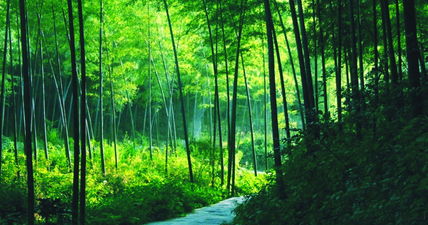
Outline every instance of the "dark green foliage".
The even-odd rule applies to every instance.
[[[67,209],[67,205],[59,199],[51,199],[47,198],[49,199],[39,199],[39,215],[45,220],[45,224],[53,225],[56,224],[64,224],[68,222],[69,222],[69,215],[70,213]]]
[[[326,121],[322,127],[318,150],[310,155],[302,143],[297,144],[287,156],[288,159],[284,166],[285,196],[282,200],[278,197],[276,184],[269,185],[256,195],[252,197],[237,209],[236,224],[353,224],[426,224],[428,212],[428,165],[428,120],[427,116],[412,118],[407,112],[411,109],[405,107],[394,114],[394,120],[389,120],[379,115],[391,110],[389,105],[384,105],[377,111],[368,111],[379,118],[376,137],[368,128],[360,138],[353,134],[354,131],[346,126],[344,131],[340,131],[338,124]],[[344,124],[353,124],[347,117]],[[383,101],[388,100],[384,96]]]
[[[7,224],[20,224],[25,223],[26,201],[27,201],[26,197],[26,193],[23,185],[15,183],[8,183],[0,182],[0,225]]]

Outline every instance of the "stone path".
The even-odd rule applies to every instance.
[[[218,203],[205,207],[194,210],[194,212],[187,215],[185,217],[177,218],[165,221],[148,223],[147,225],[200,225],[198,224],[205,225],[220,225],[224,223],[228,223],[233,220],[234,214],[232,211],[236,206],[238,202],[238,204],[243,202],[244,197],[233,197],[235,198],[230,198],[222,201]]]

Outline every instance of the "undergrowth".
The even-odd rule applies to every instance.
[[[194,170],[195,183],[189,183],[186,157],[184,149],[178,147],[176,152],[169,152],[167,172],[165,165],[165,149],[154,148],[152,161],[144,140],[140,144],[135,145],[128,139],[118,144],[119,159],[118,170],[115,169],[114,153],[112,144],[105,143],[105,154],[107,172],[104,177],[101,173],[98,143],[92,142],[95,151],[88,163],[88,169],[86,194],[87,210],[87,224],[96,225],[125,225],[142,224],[146,222],[162,220],[182,215],[200,207],[220,201],[228,196],[220,182],[219,178],[214,179],[214,186],[211,186],[211,170],[204,143],[194,143],[192,147],[192,159]],[[36,211],[37,224],[70,224],[71,220],[72,174],[66,163],[62,146],[63,142],[51,137],[53,141],[49,143],[50,160],[44,159],[43,148],[39,149],[38,160],[35,164]],[[26,206],[26,173],[24,164],[25,158],[23,154],[19,154],[19,167],[16,167],[12,150],[13,146],[10,139],[6,139],[2,173],[0,180],[0,224],[25,224]],[[262,176],[255,179],[251,172],[244,169],[237,169],[237,194],[242,195],[257,192],[265,182]],[[19,143],[18,149],[22,150],[22,143]]]
[[[317,149],[313,152],[308,152],[304,140],[306,136],[302,135],[293,138],[298,141],[284,153],[283,176],[285,185],[281,190],[276,183],[274,177],[270,177],[270,182],[258,193],[249,196],[245,202],[236,209],[237,215],[233,224],[246,225],[273,224],[284,225],[387,225],[427,225],[428,216],[428,117],[423,115],[413,118],[404,109],[386,105],[381,110],[365,114],[365,118],[377,118],[377,128],[373,130],[373,123],[366,120],[360,137],[356,134],[349,117],[341,124],[330,121],[322,122],[320,138],[314,144]]]

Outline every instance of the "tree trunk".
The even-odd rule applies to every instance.
[[[17,141],[18,143],[17,122],[17,103],[16,94],[15,79],[12,74],[11,77],[11,88],[12,102],[11,109],[12,107],[13,133],[14,152],[14,156],[15,164],[17,168],[17,174],[18,180],[20,177],[19,159],[18,156],[18,146]],[[10,23],[8,28],[9,30],[8,34],[9,36],[9,59],[10,57],[9,64],[10,68],[13,68],[13,55],[11,30]]]
[[[408,67],[408,73],[410,85],[412,89],[410,94],[411,100],[412,112],[415,116],[423,114],[423,104],[422,97],[418,90],[421,85],[420,79],[419,64],[418,57],[419,59],[419,52],[417,36],[416,23],[416,17],[415,0],[407,0],[403,1],[404,11],[405,33],[406,37],[406,48]]]
[[[276,52],[277,61],[278,65],[278,69],[280,77],[281,93],[283,103],[283,107],[285,120],[285,127],[287,142],[289,144],[291,144],[290,124],[288,112],[288,105],[287,101],[285,83],[282,66],[281,60],[279,47],[276,34],[275,29],[272,29],[274,48]]]
[[[357,0],[357,26],[358,36],[357,41],[358,39],[358,47],[359,71],[360,86],[361,92],[364,92],[365,87],[364,76],[363,54],[362,37],[361,18],[361,0]],[[361,100],[362,107],[364,107],[364,101],[362,98],[362,102]],[[364,96],[362,95],[361,97],[363,98]]]
[[[341,59],[342,61],[342,47],[341,49],[342,41],[342,0],[338,0],[338,13],[337,17],[338,25],[338,37],[336,45],[338,49],[337,50],[337,63],[335,81],[336,79],[336,98],[337,108],[338,120],[340,128],[343,126],[341,126],[342,118],[342,74],[341,70],[342,64]]]
[[[313,109],[312,105],[313,101],[312,88],[309,84],[312,79],[310,75],[308,77],[305,65],[305,60],[303,52],[302,42],[300,36],[300,32],[297,15],[295,7],[295,0],[291,0],[289,1],[291,16],[292,16],[293,26],[295,37],[295,41],[298,54],[299,62],[303,93],[304,102],[306,118],[306,124],[313,122],[311,116]]]
[[[216,126],[216,122],[218,118],[219,139],[220,153],[220,160],[221,168],[225,167],[223,167],[222,148],[221,126],[220,105],[219,100],[218,79],[218,70],[215,50],[214,48],[214,44],[212,32],[211,25],[209,18],[208,9],[206,0],[203,0],[204,11],[205,13],[208,28],[210,41],[210,45],[212,57],[212,61],[215,83],[214,104],[215,105],[214,110],[214,126]],[[212,172],[214,175],[214,159],[212,167],[213,166]],[[221,182],[223,185],[224,179],[225,178],[221,178]],[[215,143],[214,141],[213,151],[215,152]],[[223,177],[223,172],[224,172],[222,168],[222,171],[221,177]],[[214,152],[213,157],[215,154]],[[213,181],[212,184],[213,186]]]
[[[228,147],[230,144],[229,142],[230,138],[230,127],[231,123],[230,118],[230,93],[229,76],[228,57],[226,45],[226,39],[224,27],[224,22],[222,5],[222,1],[221,0],[219,1],[220,13],[221,26],[222,34],[222,38],[223,48],[225,67],[226,86],[227,104],[227,109],[226,113],[227,123],[227,133]],[[231,178],[231,167],[232,163],[231,162],[232,157],[230,151],[228,151],[228,164],[227,185],[227,189],[229,190]],[[224,173],[224,167],[222,167],[223,175]]]
[[[4,115],[5,109],[5,83],[7,54],[8,40],[9,34],[8,36],[9,29],[8,29],[10,22],[10,0],[7,1],[6,17],[5,30],[5,34],[3,52],[2,73],[1,88],[0,101],[0,111],[1,115],[0,122],[0,176],[1,178],[2,166],[2,161],[3,157],[2,155],[3,143],[2,145],[3,139]]]
[[[90,123],[88,118],[85,123],[87,128],[86,130],[87,138],[86,138],[88,149],[89,158],[91,169],[93,165],[93,154],[91,142],[92,138],[91,140],[91,135],[92,135],[90,131]],[[91,114],[90,113],[87,109],[87,115]]]
[[[321,15],[321,7],[319,3],[319,0],[317,0],[317,15],[319,23],[319,40],[320,38],[319,43],[321,54],[322,73],[322,77],[323,83],[322,81],[323,86],[324,110],[324,120],[328,121],[329,117],[328,103],[327,82],[327,76],[325,54],[325,49],[324,36],[322,20]]]
[[[42,84],[42,127],[44,146],[44,151],[45,157],[47,160],[49,159],[48,148],[47,132],[46,123],[46,106],[45,85],[45,78],[43,60],[44,62],[43,43],[44,35],[42,30],[41,27],[41,15],[37,13],[38,24],[39,30],[38,30],[40,38],[40,44],[39,42],[40,50],[40,65]]]
[[[281,164],[281,154],[279,134],[278,126],[277,109],[276,95],[275,74],[274,42],[273,38],[274,32],[274,27],[270,7],[269,0],[264,0],[264,4],[267,36],[268,52],[269,83],[270,95],[272,128],[272,132],[274,156],[276,175],[276,179],[278,187],[279,192],[283,193],[284,188],[282,171]]]
[[[344,55],[345,66],[346,82],[346,90],[349,91],[351,89],[349,73],[350,69],[349,60],[350,51],[349,48],[345,48],[344,51],[345,54]],[[351,102],[349,94],[347,95],[346,96],[346,101],[348,102],[347,107],[348,112],[350,112],[350,102]]]
[[[133,147],[133,150],[136,151],[136,147],[135,142],[136,142],[135,127],[135,123],[134,116],[132,110],[132,101],[129,96],[129,94],[130,93],[126,92],[126,97],[128,101],[127,106],[128,104],[128,110],[130,118],[131,126],[131,131]],[[169,135],[170,126],[169,122],[168,123],[168,133]],[[168,122],[169,120],[169,118],[168,116]]]
[[[162,60],[162,62],[164,70],[165,77],[167,82],[167,84],[169,91],[169,115],[170,115],[168,123],[170,124],[171,128],[171,145],[173,149],[171,150],[175,151],[176,149],[176,133],[175,118],[174,113],[173,96],[173,92],[172,81],[170,81],[168,74],[168,72],[166,62],[162,50],[163,48],[160,41],[158,41]]]
[[[266,72],[265,67],[266,69],[265,60],[265,50],[264,46],[265,46],[264,42],[264,38],[262,36],[262,47],[263,53],[262,51],[263,65],[263,97],[264,113],[263,118],[264,116],[264,151],[265,167],[265,171],[269,170],[268,169],[268,160],[267,143],[268,139],[267,141],[267,91],[266,76]]]
[[[31,96],[32,96],[31,102],[32,106],[32,119],[30,124],[33,136],[33,141],[34,157],[34,161],[36,164],[37,165],[38,156],[38,152],[37,133],[37,126],[35,106],[35,94],[34,89],[37,89],[37,85],[34,85],[33,79],[34,71],[32,73],[31,66],[30,69],[30,82],[33,88],[32,90],[33,92]],[[30,59],[31,52],[29,56],[29,60],[31,63],[31,57]],[[30,46],[30,42],[28,45]]]
[[[351,41],[350,68],[350,73],[352,92],[352,100],[353,104],[352,105],[355,110],[356,116],[360,118],[360,110],[361,102],[360,95],[358,78],[357,61],[357,57],[356,34],[356,29],[354,17],[354,1],[356,0],[348,0],[350,1],[349,8],[350,12],[351,30]],[[361,131],[361,124],[358,118],[355,124],[356,128],[357,136],[359,136]]]
[[[22,73],[24,80],[24,94],[25,118],[26,123],[25,130],[24,145],[26,156],[27,180],[27,189],[28,193],[27,198],[27,221],[28,225],[34,225],[34,205],[35,201],[34,190],[33,165],[32,158],[32,145],[31,141],[32,133],[30,124],[31,122],[31,87],[29,71],[29,49],[27,45],[27,28],[26,7],[25,0],[19,0],[20,20],[21,24],[20,28],[21,32],[22,60]]]
[[[231,173],[231,193],[232,197],[234,195],[235,187],[235,168],[236,166],[235,161],[236,145],[235,147],[236,141],[236,125],[237,103],[237,98],[238,80],[239,62],[239,58],[241,49],[241,40],[244,21],[245,12],[244,5],[246,4],[246,0],[242,0],[240,7],[240,13],[238,30],[237,43],[235,59],[234,79],[233,84],[233,90],[231,114],[230,134],[228,144],[229,142],[229,150],[231,158],[231,167],[230,165]],[[229,190],[229,185],[226,189]]]
[[[77,0],[78,8],[79,32],[80,50],[81,82],[81,103],[80,107],[81,113],[80,117],[81,139],[81,169],[80,192],[80,225],[84,225],[86,216],[86,166],[87,168],[86,159],[86,141],[87,137],[86,133],[87,129],[87,113],[86,106],[87,108],[86,91],[86,67],[85,44],[84,26],[83,15],[83,11],[82,0]]]
[[[73,188],[72,203],[72,224],[77,225],[79,213],[78,209],[79,205],[79,160],[80,152],[79,143],[79,110],[78,112],[79,105],[78,80],[76,60],[75,43],[74,24],[73,19],[74,21],[73,11],[72,0],[68,0],[68,15],[69,29],[70,41],[69,43],[71,55],[72,82],[73,96],[72,102],[73,118],[73,128],[74,150]]]
[[[223,133],[221,121],[221,116],[220,103],[218,87],[218,74],[216,78],[217,96],[217,108],[216,115],[218,119],[219,144],[220,151],[219,152],[220,173],[221,186],[223,186],[224,182],[224,161],[223,157],[224,153],[223,144]],[[218,60],[218,37],[219,39],[218,30],[219,28],[217,24],[216,29],[215,38],[216,36],[215,43],[215,53],[216,57],[215,58],[216,64],[217,66]],[[216,10],[220,9],[219,8],[219,1],[217,1]]]
[[[313,25],[312,36],[313,34],[314,52],[314,78],[314,85],[315,103],[314,101],[316,114],[318,114],[319,110],[319,97],[318,78],[318,57],[317,53],[318,43],[318,34],[316,28],[317,23],[316,20],[317,12],[314,0],[312,0],[312,11]],[[318,29],[321,29],[321,24],[319,23],[320,28]],[[318,2],[316,5],[318,6]]]
[[[252,151],[253,163],[254,175],[257,176],[257,163],[256,159],[255,142],[254,137],[253,120],[252,113],[251,100],[250,93],[248,85],[246,73],[245,69],[245,65],[243,55],[241,51],[240,56],[241,54],[241,60],[243,73],[245,86],[246,90],[247,103],[248,109],[249,121],[251,140]]]
[[[316,115],[314,99],[313,88],[311,72],[310,62],[309,49],[309,45],[305,26],[304,19],[304,15],[302,3],[302,0],[297,0],[298,10],[299,12],[300,30],[302,38],[302,43],[304,59],[306,69],[305,71],[306,79],[308,86],[308,98],[310,106],[310,122],[315,122],[316,120]]]
[[[302,126],[303,130],[305,128],[304,109],[303,110],[301,99],[299,87],[297,79],[297,76],[294,64],[293,57],[291,51],[290,45],[288,40],[287,33],[278,5],[276,1],[277,0],[274,0],[275,7],[277,11],[279,17],[280,23],[286,43],[289,60],[290,65],[291,65],[295,86],[299,108],[301,118]]]
[[[19,117],[20,115],[19,124],[22,124],[24,136],[25,136],[26,127],[25,114],[24,92],[24,81],[22,63],[22,46],[20,45],[21,35],[20,29],[17,29],[17,39],[19,40],[17,44],[18,56],[19,54],[18,61],[19,66],[20,64],[20,69],[19,73],[20,79],[19,83],[20,83],[19,94],[20,100],[21,98],[19,109],[20,107]],[[16,23],[17,27],[21,26],[19,21],[20,19],[20,12],[17,11],[21,9],[17,7],[16,10],[17,10],[16,15]],[[18,129],[18,133],[21,133],[21,126],[19,126]],[[24,147],[24,152],[25,150],[25,145]],[[24,141],[25,143],[25,139],[24,137]]]
[[[163,103],[164,103],[165,113],[165,114],[167,118],[168,124],[167,131],[167,135],[172,134],[172,129],[170,123],[169,124],[170,118],[170,114],[167,105],[165,94],[163,88],[161,84],[160,78],[155,66],[153,59],[151,59],[151,64],[153,65],[154,71],[158,85],[160,89]]]
[[[111,66],[109,70],[110,80],[110,95],[111,109],[112,117],[111,115],[112,127],[112,132],[113,138],[112,136],[114,148],[115,164],[115,168],[117,171],[118,167],[118,161],[117,142],[117,125],[118,123],[116,121],[116,113],[114,97],[114,91],[112,77],[113,72]]]
[[[153,160],[153,140],[152,111],[152,82],[151,65],[150,61],[151,57],[151,50],[150,31],[150,6],[148,2],[147,4],[148,22],[148,66],[149,86],[149,106],[148,110],[149,126],[149,148],[150,160]]]
[[[396,85],[398,82],[398,77],[397,68],[394,51],[393,46],[392,31],[390,17],[388,2],[389,1],[380,1],[382,16],[382,20],[384,24],[386,30],[387,42],[388,46],[387,46],[390,65],[391,75],[391,80],[392,84]]]
[[[374,60],[374,89],[374,93],[375,97],[374,106],[375,110],[377,109],[379,100],[379,69],[378,65],[379,53],[377,48],[378,48],[378,30],[377,21],[377,0],[372,0],[373,23],[373,33],[374,31],[373,40],[373,46],[374,52],[373,50]],[[373,138],[377,137],[376,132],[377,134],[377,115],[373,113]]]
[[[177,76],[177,78],[179,89],[181,105],[181,110],[183,122],[183,126],[184,134],[188,165],[190,182],[194,181],[193,177],[193,173],[191,159],[191,155],[189,143],[187,125],[185,109],[181,78],[179,67],[177,50],[176,49],[174,37],[168,7],[167,0],[163,0],[166,13],[171,37],[171,41],[173,48],[175,61]]]
[[[98,1],[100,5],[99,18],[100,23],[99,32],[99,47],[98,51],[99,55],[99,114],[100,118],[99,119],[100,125],[99,129],[100,133],[100,149],[101,171],[104,177],[106,173],[105,165],[104,146],[104,121],[103,100],[103,66],[103,27],[104,23],[103,12],[103,0]]]
[[[52,73],[53,81],[54,79],[55,91],[56,89],[59,104],[60,112],[60,117],[61,125],[63,126],[64,130],[64,142],[65,154],[67,162],[68,167],[71,168],[71,160],[70,155],[69,138],[68,129],[65,109],[64,102],[64,97],[62,96],[62,92],[58,83],[59,83],[57,77],[56,79],[55,70],[51,60],[49,62]],[[58,69],[58,77],[62,76],[61,75],[61,69],[59,55],[58,50],[58,46],[56,40],[56,30],[55,21],[54,24],[55,43],[56,51],[56,61]]]

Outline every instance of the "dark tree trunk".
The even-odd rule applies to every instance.
[[[365,85],[364,78],[364,74],[363,55],[363,51],[362,38],[361,11],[361,0],[357,0],[357,23],[358,39],[357,37],[358,43],[358,47],[359,71],[359,79],[361,92],[364,92]],[[362,100],[361,103],[364,108],[364,100]],[[361,97],[363,98],[363,94]]]
[[[340,125],[342,121],[342,0],[337,1],[337,18],[338,24],[337,39],[336,47],[337,45],[337,58],[336,77],[336,93],[337,115],[337,121],[338,121]]]
[[[390,81],[390,76],[388,62],[388,45],[387,38],[386,23],[384,22],[384,18],[382,13],[382,22],[381,24],[382,28],[382,32],[383,50],[383,58],[381,62],[382,65],[383,63],[383,69],[382,67],[384,78],[384,80],[387,86],[388,89]]]
[[[387,44],[387,48],[386,46],[384,47],[388,49],[389,63],[390,63],[391,79],[392,84],[396,85],[398,82],[398,77],[396,61],[393,46],[392,31],[390,17],[388,2],[389,1],[380,1],[382,16],[382,20],[384,24],[384,29],[386,30]]]
[[[278,4],[277,4],[276,0],[274,2],[279,18],[280,22],[280,23],[286,43],[289,60],[292,70],[295,86],[299,108],[301,119],[303,129],[305,128],[304,109],[303,110],[301,99],[299,87],[297,79],[297,76],[294,64],[293,57],[291,51],[290,45],[288,40],[287,33],[279,8]]]
[[[272,128],[272,132],[274,156],[276,174],[276,178],[278,189],[281,193],[284,189],[282,174],[281,164],[281,154],[279,134],[278,126],[277,109],[276,95],[275,74],[274,42],[273,38],[274,32],[274,28],[270,6],[269,0],[264,0],[264,6],[266,25],[268,50],[269,82],[270,96]]]
[[[345,66],[346,84],[346,89],[349,93],[351,85],[350,84],[350,78],[349,74],[350,68],[349,58],[350,52],[349,48],[345,47],[344,50],[344,56]],[[351,102],[349,94],[347,94],[346,97],[346,101],[348,102],[347,107],[347,111],[350,112],[350,102]]]
[[[219,140],[219,146],[222,146],[221,127],[220,106],[219,100],[218,79],[218,74],[217,59],[215,51],[213,38],[210,20],[209,19],[208,9],[206,0],[203,0],[203,5],[207,23],[209,35],[211,52],[212,56],[212,62],[214,75],[215,83],[214,104],[215,105],[214,110],[214,126],[216,126],[216,122],[218,118]],[[222,154],[222,152],[220,152],[221,158],[220,156],[220,161],[221,165],[223,165]],[[213,166],[212,172],[214,175],[214,159],[212,163],[213,163],[212,168]],[[215,143],[214,141],[213,148],[214,153],[215,151]],[[212,185],[214,185],[213,181],[215,180],[213,178]],[[216,130],[216,127],[214,127],[214,130]],[[216,154],[213,154],[213,158],[214,156]],[[217,43],[216,41],[216,45],[217,47]],[[215,141],[215,136],[214,139]]]
[[[423,104],[422,97],[418,90],[421,85],[420,79],[419,64],[419,52],[417,36],[416,23],[416,17],[415,0],[407,0],[403,1],[404,11],[405,32],[406,38],[406,48],[408,67],[408,74],[410,86],[412,88],[411,93],[411,104],[414,115],[421,115],[423,112]]]
[[[308,122],[315,122],[316,120],[316,113],[314,96],[313,92],[313,88],[311,72],[310,60],[309,49],[309,45],[305,26],[304,19],[304,15],[302,3],[302,0],[297,0],[298,11],[299,11],[300,30],[302,38],[302,43],[304,60],[306,69],[305,71],[306,79],[308,87],[308,100],[310,105],[309,110],[310,115],[309,113],[310,118]]]
[[[185,144],[187,156],[190,183],[194,181],[193,177],[193,173],[191,159],[191,154],[190,150],[188,134],[186,117],[184,101],[183,91],[180,72],[179,68],[178,57],[174,38],[171,21],[170,18],[168,7],[167,0],[163,0],[168,22],[170,34],[171,36],[171,42],[173,47],[175,63],[176,68],[177,78],[179,89],[181,106],[181,110],[183,122],[183,128],[184,132]]]
[[[312,79],[310,69],[309,55],[308,45],[307,41],[305,28],[304,24],[300,24],[300,31],[299,26],[298,19],[295,7],[295,0],[290,0],[289,2],[294,31],[295,34],[296,44],[299,60],[300,70],[302,79],[303,94],[305,110],[306,118],[306,122],[308,135],[312,136],[315,138],[319,138],[319,129],[317,123],[318,118],[315,110],[313,90]],[[306,142],[307,147],[309,152],[313,152],[315,149],[314,143],[310,137]],[[299,4],[300,23],[304,23],[302,6],[300,0],[297,0]],[[302,41],[300,38],[300,32],[302,32]]]
[[[217,74],[215,82],[216,82],[217,96],[217,108],[216,115],[215,115],[218,119],[219,144],[220,151],[219,152],[220,172],[221,186],[223,186],[224,182],[224,161],[223,157],[224,153],[223,144],[223,137],[222,133],[223,133],[221,122],[221,115],[220,100],[218,88],[218,74]],[[216,57],[214,58],[216,62],[216,65],[218,65],[218,41],[219,37],[218,30],[219,29],[218,25],[216,25],[215,36],[215,53]],[[216,9],[217,11],[219,8],[219,1],[217,0]]]
[[[398,62],[398,79],[400,82],[403,78],[403,73],[402,64],[403,66],[402,59],[402,52],[401,35],[401,31],[400,12],[399,1],[397,0],[395,0],[396,16],[396,26],[397,44]]]
[[[262,47],[263,53],[262,51],[263,67],[263,97],[264,113],[263,118],[264,116],[264,151],[265,167],[265,171],[269,170],[268,169],[268,161],[267,142],[267,92],[266,75],[265,50],[264,45],[265,47],[264,38],[262,35]]]
[[[324,110],[324,119],[328,121],[329,116],[328,103],[327,82],[327,76],[325,54],[325,47],[324,36],[322,20],[321,15],[321,7],[319,3],[319,0],[317,0],[317,15],[319,23],[319,40],[320,38],[319,43],[321,54],[322,73],[322,77],[323,83],[322,81],[323,86]]]
[[[20,65],[19,76],[20,80],[19,81],[19,94],[20,104],[19,109],[20,107],[19,114],[19,124],[22,124],[23,132],[25,137],[26,124],[25,117],[24,92],[24,82],[22,64],[22,53],[21,49],[22,47],[20,44],[21,38],[21,34],[20,29],[17,29],[17,39],[19,40],[17,44],[18,56],[19,54],[18,61],[18,65]],[[18,12],[19,8],[18,6],[16,9],[17,10],[16,15],[16,26],[20,28],[20,12]],[[18,129],[18,133],[21,133],[21,126],[19,126]],[[24,147],[24,153],[25,151],[25,145]]]
[[[73,128],[74,150],[73,186],[72,207],[72,224],[77,225],[79,213],[78,209],[79,205],[79,163],[80,159],[79,136],[80,138],[79,129],[79,107],[78,78],[77,71],[75,46],[74,21],[73,11],[72,0],[68,0],[68,17],[69,27],[70,45],[71,61],[73,96],[72,102],[73,118]]]
[[[82,0],[77,0],[78,8],[79,32],[80,51],[81,81],[81,103],[80,107],[81,113],[80,117],[81,139],[81,166],[80,195],[80,225],[85,225],[86,209],[86,166],[87,168],[86,159],[86,141],[87,137],[86,133],[87,129],[87,113],[86,109],[87,105],[86,94],[86,67],[85,44],[84,26],[83,15],[83,11]]]
[[[20,177],[19,159],[18,156],[18,143],[17,145],[18,140],[18,136],[17,129],[18,131],[17,122],[17,105],[16,92],[15,79],[12,74],[11,77],[11,88],[12,102],[11,106],[12,110],[13,130],[13,134],[14,152],[14,156],[15,164],[17,168],[17,174],[18,180]],[[9,36],[9,59],[10,57],[9,64],[10,68],[13,68],[13,56],[11,28],[10,23],[8,28],[9,30],[8,34]]]
[[[313,55],[314,53],[314,85],[315,103],[314,101],[316,114],[318,114],[319,110],[319,97],[318,78],[318,57],[317,53],[318,43],[318,34],[316,28],[317,23],[316,20],[317,12],[314,0],[312,0],[312,8],[313,28],[312,33],[313,37],[314,49]],[[321,28],[322,27],[320,23],[320,30]],[[318,6],[318,2],[316,5]],[[302,21],[301,24],[302,26]]]
[[[354,17],[354,1],[356,0],[348,0],[350,1],[349,8],[350,12],[349,12],[351,24],[351,44],[350,65],[350,73],[352,93],[352,108],[355,109],[355,110],[357,117],[362,116],[360,114],[360,95],[358,78],[357,59],[356,33],[356,29]],[[359,119],[357,118],[357,120],[355,124],[356,126],[356,131],[358,136],[360,135],[361,129],[361,125]]]
[[[373,33],[374,31],[373,40],[373,46],[374,52],[373,50],[374,60],[374,70],[373,68],[374,74],[374,96],[375,94],[374,108],[377,109],[379,100],[379,71],[378,62],[379,58],[378,45],[378,39],[377,12],[377,0],[372,0],[373,25]],[[373,113],[373,137],[376,137],[377,121],[377,115]]]
[[[2,146],[3,138],[4,117],[5,107],[5,83],[7,54],[8,43],[8,39],[9,35],[8,36],[10,21],[10,0],[7,1],[6,17],[5,30],[5,34],[3,52],[2,73],[1,88],[0,101],[0,117],[1,115],[0,122],[0,176],[1,178],[2,166],[2,161],[3,157],[2,154],[3,144]]]
[[[22,69],[22,73],[24,81],[24,96],[23,100],[25,109],[25,120],[27,123],[25,127],[24,146],[26,157],[27,179],[27,189],[28,193],[27,198],[27,221],[28,225],[34,225],[34,205],[35,201],[34,188],[33,167],[32,156],[32,145],[31,140],[32,136],[31,125],[30,127],[32,111],[31,110],[31,87],[29,69],[29,49],[27,45],[27,26],[26,9],[26,5],[25,0],[19,0],[20,20],[21,24],[20,28],[21,34]]]
[[[280,75],[280,79],[281,93],[283,104],[285,127],[287,142],[288,144],[292,144],[290,142],[291,138],[290,129],[290,124],[288,112],[288,106],[286,94],[285,82],[284,78],[282,65],[281,60],[279,47],[276,34],[275,29],[272,29],[272,31],[274,47],[277,59],[279,75]]]
[[[306,118],[306,124],[310,124],[313,123],[313,103],[314,101],[313,96],[312,85],[308,85],[310,81],[312,84],[312,79],[309,71],[309,76],[305,64],[305,57],[303,51],[302,42],[300,36],[300,32],[297,15],[295,7],[295,0],[290,0],[289,2],[290,6],[290,10],[293,23],[293,27],[295,36],[295,41],[298,54],[299,62],[303,93],[304,102]]]

